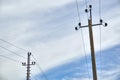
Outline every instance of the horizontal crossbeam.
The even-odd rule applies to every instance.
[[[84,25],[86,26],[79,26],[79,28],[89,27],[87,26],[89,25]],[[94,24],[91,26],[95,26],[102,25],[101,23],[99,24]]]

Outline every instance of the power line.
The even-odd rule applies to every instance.
[[[83,35],[83,32],[81,28],[80,30],[82,39],[83,45],[83,49],[85,54],[85,58],[87,66],[87,70],[89,79],[90,80],[90,75],[88,67],[87,58],[86,50],[85,47],[85,43]],[[78,12],[79,24],[77,25],[81,25],[81,21],[79,9],[78,2],[78,0],[76,0],[77,14]],[[87,9],[87,0],[85,0],[86,6]],[[87,14],[87,16],[88,16],[88,15]]]
[[[0,46],[0,48],[1,48],[14,54],[25,59],[26,59],[26,57],[22,56],[17,53],[14,52],[4,47]]]
[[[99,17],[101,20],[101,0],[99,0]]]
[[[35,75],[34,77],[32,73],[31,74],[32,77],[31,80],[38,80]]]
[[[85,1],[86,8],[88,8],[88,1],[86,0]]]
[[[102,49],[101,43],[102,45],[101,36],[102,38],[101,33],[101,26],[99,26],[100,38],[100,75],[102,78],[102,52],[101,47]]]
[[[37,61],[33,54],[32,55],[32,56],[35,61],[38,68],[42,73],[45,79],[48,80],[47,76],[46,75],[42,69],[37,62]]]
[[[78,0],[76,0],[76,5],[78,17],[79,18],[79,22],[81,22],[80,14],[79,9]]]
[[[0,57],[2,57],[15,62],[22,63],[21,61],[16,60],[3,55],[0,55]]]
[[[87,55],[85,47],[85,43],[83,35],[83,33],[82,29],[80,29],[82,38],[83,46],[84,51],[85,55],[86,65],[87,65],[87,69],[89,80],[90,80],[90,76],[88,63],[87,59]]]
[[[102,43],[101,38],[102,38],[101,31],[101,26],[99,26],[100,39],[100,79],[102,76],[102,55],[101,46],[102,48],[101,43]],[[99,0],[99,17],[101,21],[101,0]]]
[[[17,46],[3,39],[0,39],[2,41],[9,44],[10,45],[22,50],[26,52],[29,52],[27,50]]]

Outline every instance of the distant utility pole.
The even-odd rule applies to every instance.
[[[28,52],[27,57],[28,55],[27,62],[28,63],[24,62],[22,64],[23,66],[27,66],[27,79],[25,80],[30,80],[30,70],[31,66],[30,68],[31,65],[35,65],[35,62],[31,62],[30,64],[30,60],[31,52]]]
[[[93,80],[97,80],[97,76],[96,63],[95,56],[94,45],[93,34],[92,30],[92,26],[96,26],[100,25],[107,26],[107,23],[104,23],[103,25],[103,21],[104,20],[100,19],[100,23],[98,24],[92,24],[92,5],[89,5],[89,9],[85,9],[85,12],[88,13],[89,11],[90,15],[90,18],[88,20],[88,25],[82,26],[81,27],[81,23],[77,24],[79,25],[79,28],[77,27],[75,27],[75,30],[77,30],[80,28],[89,27],[89,33],[90,43],[91,53],[92,67],[93,76]]]

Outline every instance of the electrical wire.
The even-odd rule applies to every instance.
[[[88,4],[87,0],[85,0],[86,10],[88,8]]]
[[[101,49],[102,45],[101,44],[102,44],[101,39],[102,38],[101,31],[101,26],[99,24],[99,30],[100,36],[99,34],[100,38],[100,78],[102,77],[102,53]],[[99,0],[99,17],[101,20],[101,0]]]
[[[31,80],[38,80],[35,76],[34,78],[32,74],[30,75],[32,76]]]
[[[0,57],[2,57],[15,62],[22,63],[21,61],[16,60],[3,55],[0,55]]]
[[[3,39],[0,39],[2,41],[9,44],[10,45],[22,50],[26,52],[30,52],[28,51],[27,50],[17,46]]]
[[[47,76],[46,75],[42,69],[37,62],[37,60],[32,53],[32,56],[35,61],[38,68],[42,73],[45,79],[48,80]]]
[[[102,44],[101,41],[101,26],[99,26],[100,39],[100,75],[102,78],[102,57],[101,44]]]
[[[85,47],[85,43],[83,35],[83,32],[81,28],[80,29],[82,39],[83,45],[85,56],[87,66],[87,70],[89,79],[90,80],[90,75],[88,67],[87,58],[86,50]],[[81,22],[80,14],[79,10],[78,1],[76,0],[77,13],[78,13],[79,22]],[[85,0],[86,6],[87,9],[87,0]],[[88,18],[88,15],[87,16]]]
[[[87,67],[87,69],[89,80],[90,80],[90,76],[88,63],[87,59],[87,55],[85,47],[85,43],[83,35],[83,32],[81,28],[81,34],[83,46],[84,51],[85,55],[85,59]]]
[[[99,17],[101,20],[101,0],[99,0]]]
[[[76,0],[76,4],[78,17],[80,22],[81,22],[80,14],[79,9],[78,0]]]
[[[26,59],[26,57],[19,55],[19,54],[12,51],[4,47],[0,46],[0,48],[1,48],[14,54],[17,56],[21,57],[25,59]]]

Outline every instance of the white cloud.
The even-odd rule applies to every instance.
[[[18,0],[20,1],[16,0],[6,0],[2,1],[2,12],[4,16],[6,13],[6,17],[8,15],[17,15],[24,14],[36,11],[37,10],[44,11],[44,10],[49,8],[50,10],[50,8],[62,6],[71,2],[73,2],[73,0],[62,0],[59,2],[56,0],[51,0],[53,1],[47,0],[41,0],[43,1],[39,0],[33,0],[35,1],[31,0]]]
[[[53,31],[52,29],[48,30],[40,29],[42,27],[42,28],[46,27],[40,24],[46,23],[46,25],[49,17],[51,21],[54,18],[55,19],[57,18],[46,16],[43,18],[36,20],[22,19],[25,17],[29,15],[29,13],[31,13],[35,11],[40,11],[40,13],[45,14],[45,11],[49,11],[52,12],[51,8],[52,9],[59,7],[65,7],[63,6],[70,3],[74,0],[62,0],[58,2],[58,0],[52,0],[52,2],[49,0],[42,0],[44,1],[38,0],[13,0],[4,0],[2,4],[2,13],[0,17],[5,21],[1,28],[0,33],[1,38],[2,38],[26,49],[31,50],[34,55],[38,55],[34,57],[36,57],[38,61],[38,62],[44,70],[48,69],[57,65],[62,64],[68,61],[72,58],[78,57],[78,56],[82,57],[83,55],[83,45],[80,34],[76,32],[73,33],[73,34],[65,36],[58,39],[55,39],[54,37],[53,41],[51,41],[47,40],[46,42],[42,42],[39,40],[43,40],[41,36],[46,36],[49,34],[53,35],[52,34],[51,32]],[[102,27],[102,48],[104,49],[119,43],[119,20],[120,22],[119,13],[116,11],[120,8],[116,7],[116,8],[112,10],[116,13],[112,13],[112,15],[114,15],[118,14],[118,18],[110,19],[106,19],[109,25],[107,28]],[[3,66],[0,70],[0,74],[4,76],[8,76],[11,80],[16,80],[22,77],[23,79],[25,71],[23,67],[18,67],[22,65],[20,64],[12,63],[10,62],[9,64],[5,63],[6,64],[2,63],[2,67]],[[97,52],[99,49],[99,30],[98,28],[94,28],[95,46]],[[87,54],[89,51],[89,38],[87,33],[88,33],[87,29],[83,29],[83,33],[85,41],[86,48]],[[9,77],[9,75],[12,72],[17,74],[20,76],[16,76],[15,79],[14,79],[14,75],[11,74]],[[110,17],[111,16],[111,13],[105,13],[106,17]],[[36,31],[34,28],[36,28],[36,24],[38,26]],[[53,24],[57,27],[59,25],[57,24]],[[40,39],[36,41],[37,38],[41,38],[42,39]],[[18,68],[18,72],[17,71],[13,71]],[[35,74],[37,69],[34,71],[33,71]],[[12,19],[14,17],[17,19]],[[48,26],[52,26],[50,25],[48,23]],[[16,51],[19,51],[15,49],[13,49]],[[4,69],[5,67],[5,65],[7,69]],[[40,23],[38,23],[38,20],[39,20]],[[67,11],[66,9],[63,11]],[[72,80],[76,80],[78,79],[74,79]],[[7,66],[12,65],[9,67]],[[1,71],[3,70],[6,72]],[[9,73],[8,75],[6,73]],[[17,16],[18,18],[15,17]],[[16,20],[19,19],[21,20]],[[58,23],[61,24],[63,23]],[[22,70],[23,72],[20,71]]]

